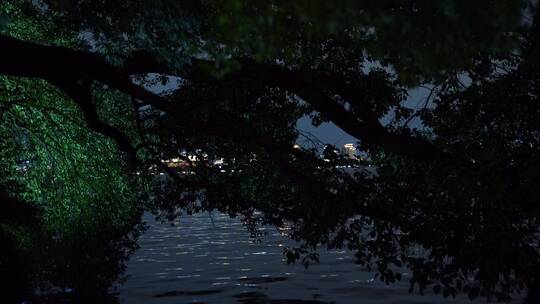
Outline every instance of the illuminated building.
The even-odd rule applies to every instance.
[[[353,143],[348,143],[343,146],[342,152],[347,158],[352,159],[356,159],[356,148]]]

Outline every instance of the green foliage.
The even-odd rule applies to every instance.
[[[24,174],[17,174],[15,178],[23,184],[27,185],[28,191],[21,194],[21,198],[47,206],[44,217],[53,229],[60,229],[64,233],[74,227],[84,228],[88,225],[95,225],[93,217],[88,215],[98,212],[95,216],[104,217],[104,222],[121,223],[121,219],[114,216],[132,216],[136,210],[132,202],[136,199],[134,195],[134,182],[124,175],[123,162],[111,141],[88,131],[78,110],[54,89],[41,81],[4,79],[3,91],[13,90],[8,96],[13,102],[3,104],[7,107],[3,114],[2,132],[13,146],[18,146],[16,154],[4,155],[3,159],[19,170],[24,170]],[[19,138],[8,138],[12,134],[20,134]],[[84,223],[85,219],[91,222]]]
[[[88,131],[78,110],[53,88],[40,81],[3,78],[5,87],[14,86],[18,94],[12,93],[8,96],[24,102],[3,103],[5,108],[0,129],[4,143],[8,148],[2,150],[2,162],[11,167],[11,173],[2,176],[25,186],[23,191],[15,194],[22,199],[33,202],[43,210],[41,217],[43,231],[32,236],[25,252],[39,252],[40,256],[32,256],[36,266],[34,278],[52,282],[57,285],[73,288],[81,295],[87,293],[94,295],[100,291],[106,291],[122,272],[124,260],[135,246],[136,233],[139,228],[135,228],[141,211],[137,192],[139,182],[126,175],[123,161],[110,140]]]
[[[375,2],[371,1],[342,1],[338,3],[326,1],[250,1],[235,0],[213,2],[207,10],[211,12],[209,18],[217,21],[205,23],[202,29],[213,40],[209,44],[215,46],[218,53],[230,52],[240,56],[248,55],[260,60],[283,59],[288,65],[312,66],[325,57],[335,59],[340,57],[340,52],[346,52],[354,56],[357,66],[359,57],[393,67],[402,80],[410,82],[441,76],[440,72],[449,72],[473,66],[471,58],[482,52],[501,54],[517,46],[518,42],[515,36],[524,6],[523,1],[508,1],[504,2],[484,1],[469,2],[448,0],[442,1],[412,1],[405,3],[398,1]]]
[[[73,288],[79,296],[88,296],[106,292],[122,273],[124,260],[136,246],[134,241],[140,228],[138,223],[141,213],[138,192],[142,180],[126,174],[125,162],[110,139],[89,131],[81,112],[62,92],[41,80],[0,76],[0,165],[3,169],[0,178],[0,182],[21,185],[21,188],[7,187],[12,196],[41,210],[39,218],[40,227],[31,233],[17,232],[14,241],[30,266],[32,274],[28,282],[34,284],[48,282],[56,286]],[[9,15],[9,22],[3,31],[14,37],[38,42],[75,47],[77,43],[76,35],[59,29],[44,18],[35,18],[35,12],[26,1],[4,1],[0,6],[0,14]],[[113,94],[109,94],[102,88],[96,86],[94,90],[102,92],[97,99],[107,115],[126,128],[132,127],[127,122],[133,122],[133,116],[113,108],[111,104],[122,106],[118,101],[127,98]],[[10,225],[11,229],[20,230],[19,225]]]

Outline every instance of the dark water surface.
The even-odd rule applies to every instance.
[[[373,278],[374,274],[355,264],[353,255],[348,251],[323,251],[320,256],[321,264],[311,265],[307,270],[300,264],[288,265],[282,259],[282,248],[292,244],[275,229],[267,229],[268,235],[262,238],[262,242],[253,242],[239,220],[217,213],[202,213],[191,216],[183,216],[175,222],[175,226],[154,221],[152,215],[145,215],[144,219],[151,227],[139,240],[140,249],[135,253],[127,264],[129,277],[126,283],[119,288],[121,303],[132,304],[144,303],[153,304],[208,303],[262,303],[279,304],[296,303],[300,304],[315,303],[406,303],[485,303],[485,300],[471,301],[464,297],[446,300],[439,296],[430,294],[422,296],[408,293],[408,272],[403,272],[403,282],[388,286]]]

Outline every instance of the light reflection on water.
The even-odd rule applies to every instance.
[[[151,215],[145,215],[144,219],[150,226],[149,230],[139,238],[140,248],[127,264],[128,281],[119,290],[122,302],[128,304],[229,303],[288,303],[280,300],[288,299],[297,301],[293,303],[329,303],[471,303],[465,296],[457,300],[446,300],[439,296],[430,295],[422,296],[408,294],[408,272],[403,272],[404,281],[394,285],[388,286],[373,278],[374,274],[367,271],[354,263],[352,252],[341,250],[321,252],[321,264],[312,265],[306,270],[301,264],[287,265],[282,259],[283,247],[293,244],[282,235],[283,231],[267,229],[268,235],[262,238],[262,242],[253,242],[239,220],[217,213],[203,213],[194,215],[181,217],[174,225],[156,222]],[[484,301],[475,301],[472,303],[484,303]]]

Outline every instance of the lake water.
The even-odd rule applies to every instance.
[[[374,303],[416,304],[427,303],[485,303],[485,300],[470,301],[465,297],[454,299],[444,299],[440,296],[429,294],[422,296],[408,293],[408,273],[404,270],[402,282],[388,286],[373,278],[374,274],[355,264],[353,255],[348,251],[322,251],[320,258],[322,263],[311,265],[307,270],[300,264],[287,265],[282,259],[283,246],[291,245],[289,240],[274,229],[267,228],[267,236],[263,237],[261,242],[254,242],[239,220],[217,213],[201,213],[191,216],[183,216],[172,226],[166,223],[156,222],[150,214],[143,217],[150,227],[139,239],[140,248],[131,258],[127,265],[128,280],[119,290],[122,303],[131,304],[230,303],[267,303],[271,304],[304,303]],[[521,303],[517,299],[512,303]]]

